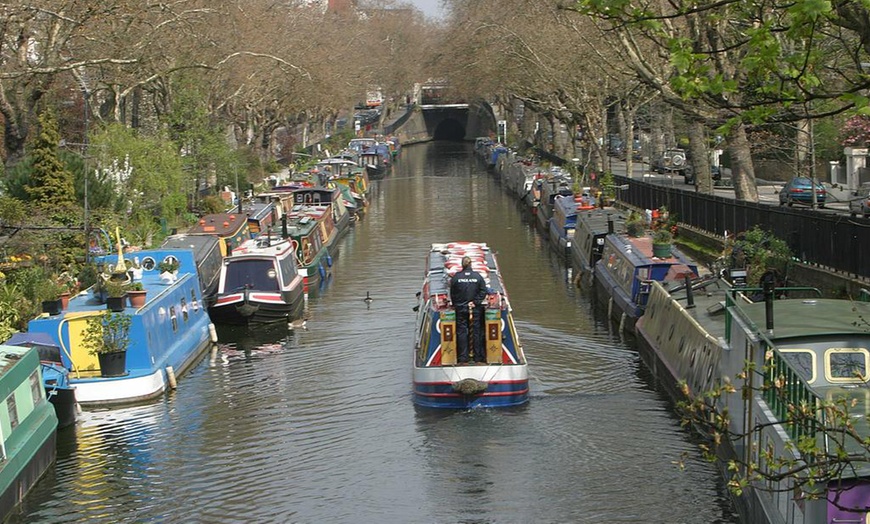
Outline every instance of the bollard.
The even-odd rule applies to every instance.
[[[684,277],[686,289],[687,301],[686,309],[690,309],[695,307],[694,301],[692,284],[690,275],[686,274]]]
[[[167,366],[166,369],[167,376],[170,388],[174,390],[177,388],[177,382],[173,367],[171,366]]]

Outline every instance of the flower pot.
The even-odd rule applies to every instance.
[[[63,310],[67,310],[68,308],[69,302],[71,295],[71,293],[67,292],[65,292],[61,294],[59,299],[61,303],[61,309]]]
[[[50,300],[42,301],[42,311],[50,315],[56,315],[60,313],[61,309],[61,302],[59,298],[54,300]]]
[[[103,377],[109,377],[122,376],[126,374],[126,351],[120,351],[122,352],[102,353],[97,355],[99,363],[101,375]]]
[[[663,258],[669,258],[671,255],[671,244],[659,244],[653,243],[652,247],[653,255],[654,257]]]
[[[146,299],[147,291],[143,290],[140,291],[136,290],[132,290],[127,292],[127,297],[129,298],[130,306],[134,308],[139,308],[143,307],[146,303]]]
[[[113,312],[122,312],[125,308],[125,295],[120,297],[107,297],[106,300],[107,309]]]

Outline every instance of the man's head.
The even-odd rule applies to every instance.
[[[467,269],[471,267],[472,262],[469,256],[464,256],[461,261],[462,267],[463,269]]]

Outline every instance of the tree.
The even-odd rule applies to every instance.
[[[66,168],[58,157],[59,134],[54,114],[49,110],[42,113],[39,118],[40,132],[33,146],[30,182],[25,187],[31,201],[44,208],[57,210],[68,208],[75,205],[75,193],[73,187],[73,176]]]

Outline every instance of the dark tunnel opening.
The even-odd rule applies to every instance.
[[[453,119],[446,119],[437,126],[433,134],[433,140],[454,141],[459,141],[464,140],[466,132],[465,128],[457,121]]]

